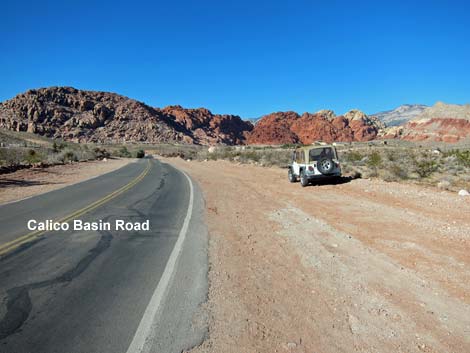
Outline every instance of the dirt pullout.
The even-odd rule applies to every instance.
[[[13,173],[4,174],[0,175],[0,204],[15,201],[57,189],[101,175],[110,172],[123,166],[135,160],[133,159],[109,159],[105,161],[94,161],[52,166],[47,168],[35,168],[19,170]]]
[[[470,199],[444,191],[375,180],[355,180],[336,185],[323,185],[301,188],[299,184],[288,184],[285,170],[233,164],[226,162],[186,162],[180,159],[166,160],[186,171],[201,184],[205,194],[210,235],[210,289],[207,307],[210,319],[208,339],[195,352],[470,352]]]

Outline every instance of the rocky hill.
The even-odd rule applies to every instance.
[[[398,107],[392,110],[385,111],[373,114],[370,116],[377,118],[388,126],[397,126],[402,125],[413,119],[421,114],[429,106],[417,104],[406,104]]]
[[[253,127],[251,123],[243,121],[239,116],[212,114],[208,109],[185,109],[179,106],[172,106],[161,109],[151,107],[135,100],[113,93],[78,90],[70,87],[52,87],[28,91],[0,104],[0,127],[17,131],[26,131],[54,138],[60,138],[77,142],[95,142],[106,143],[135,142],[162,143],[227,144],[236,144],[243,143],[245,136]]]
[[[315,141],[320,140],[327,142],[340,141],[366,141],[373,140],[384,125],[377,119],[366,115],[362,112],[357,110],[353,110],[341,116],[336,116],[334,112],[330,110],[323,110],[316,113],[305,113],[301,115],[294,112],[279,112],[270,114],[263,117],[257,122],[253,130],[248,136],[247,140],[249,144],[277,144],[296,143],[309,144]]]
[[[386,130],[384,138],[399,138],[407,140],[418,141],[428,140],[433,141],[452,142],[456,142],[460,140],[470,138],[470,105],[455,105],[438,102],[433,106],[426,109],[419,115],[402,126]]]
[[[308,144],[318,140],[329,142],[336,141],[368,141],[377,138],[398,138],[410,140],[427,140],[453,142],[470,136],[470,105],[453,105],[438,103],[434,106],[426,108],[421,105],[405,105],[391,111],[368,116],[359,110],[352,110],[343,115],[337,116],[330,110],[323,110],[315,113],[277,112],[262,117],[253,124],[234,115],[213,114],[205,108],[187,109],[180,106],[170,106],[163,108],[154,108],[143,103],[114,93],[78,90],[70,87],[51,87],[28,91],[0,104],[0,128],[18,131],[25,131],[52,138],[59,138],[76,142],[118,143],[129,142],[156,143],[177,143],[211,145],[216,144],[234,145],[239,144],[273,144],[296,143]],[[393,126],[402,121],[408,121],[402,126]],[[392,126],[385,129],[385,122]]]

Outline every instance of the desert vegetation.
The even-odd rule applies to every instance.
[[[147,153],[168,157],[179,157],[186,160],[208,161],[223,160],[244,164],[252,164],[267,167],[287,167],[291,160],[292,152],[297,145],[289,144],[274,146],[218,146],[210,147],[197,145],[169,144],[150,145],[146,144],[111,145],[81,144],[49,139],[31,134],[1,130],[0,135],[0,166],[3,172],[31,166],[43,166],[117,157],[124,158],[142,158]],[[418,183],[435,186],[445,190],[470,189],[470,144],[420,144],[413,142],[394,140],[382,141],[343,143],[336,143],[344,175],[365,178],[377,178],[387,181]]]
[[[144,150],[138,146],[112,145],[80,144],[58,140],[54,140],[27,133],[4,130],[0,130],[0,173],[10,172],[18,169],[27,168],[32,166],[41,167],[62,164],[95,160],[99,160],[116,157],[125,158],[143,158],[145,154]]]
[[[464,188],[468,188],[470,181],[469,173],[470,171],[470,150],[463,150],[455,149],[447,151],[442,151],[438,149],[417,148],[413,149],[395,148],[379,148],[375,147],[368,150],[359,151],[351,150],[342,151],[343,169],[345,173],[354,173],[359,174],[363,177],[378,177],[386,181],[408,181],[434,185],[444,189]]]
[[[390,182],[409,182],[436,186],[442,189],[455,190],[462,188],[468,189],[470,185],[470,146],[464,145],[441,145],[431,144],[421,145],[412,142],[396,141],[376,141],[365,143],[338,143],[337,148],[344,175],[349,176],[367,178],[378,178]],[[150,153],[167,157],[178,157],[188,160],[206,161],[213,160],[226,160],[238,163],[245,163],[268,167],[287,167],[290,163],[293,149],[295,145],[288,144],[279,146],[230,146],[210,147],[175,145],[164,145],[147,148]]]

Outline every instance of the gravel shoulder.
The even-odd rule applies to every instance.
[[[0,204],[16,201],[61,188],[73,184],[107,173],[122,167],[135,160],[133,159],[109,159],[105,161],[94,161],[52,166],[45,168],[32,168],[19,170],[13,173],[4,174],[0,175]]]
[[[205,305],[209,318],[209,336],[195,352],[470,352],[470,202],[470,197],[460,197],[453,193],[420,186],[360,179],[337,185],[321,185],[301,188],[299,184],[288,184],[285,170],[235,164],[223,161],[193,162],[173,158],[164,160],[189,173],[202,187],[206,203],[206,216],[209,232],[209,297]]]

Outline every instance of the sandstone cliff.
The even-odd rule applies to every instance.
[[[294,112],[279,112],[270,114],[263,117],[257,122],[253,130],[248,136],[247,140],[249,144],[273,144],[296,143],[309,144],[315,141],[321,140],[326,142],[341,141],[368,141],[373,139],[377,136],[378,131],[385,126],[377,119],[369,117],[362,112],[357,110],[352,110],[342,116],[337,116],[330,110],[323,110],[316,113],[305,113],[301,115]]]

